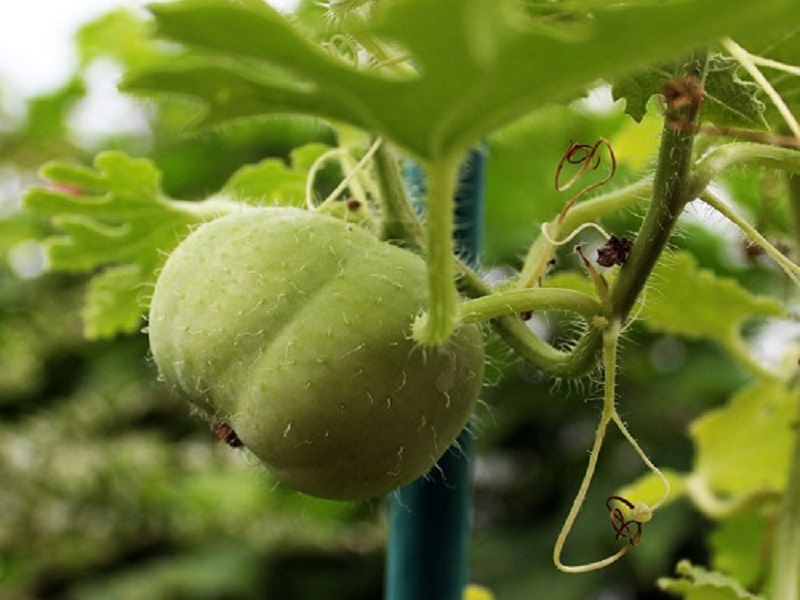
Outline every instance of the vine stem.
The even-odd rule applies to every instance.
[[[508,315],[518,315],[528,311],[553,310],[574,312],[582,316],[590,323],[603,314],[602,305],[589,295],[574,290],[555,288],[536,288],[532,289],[511,290],[500,292],[465,301],[459,303],[456,309],[456,326],[486,321]],[[427,315],[423,314],[416,320],[415,330],[427,326]]]
[[[697,111],[693,112],[692,119],[686,126],[677,128],[669,119],[665,119],[654,182],[652,200],[636,238],[635,244],[626,264],[622,267],[611,293],[611,301],[614,315],[624,322],[629,314],[655,265],[666,245],[679,216],[688,202],[694,198],[690,183],[695,120]],[[679,74],[704,79],[708,56],[704,53],[690,59]]]
[[[460,158],[443,157],[426,164],[427,190],[426,214],[428,238],[427,254],[428,268],[428,318],[426,326],[419,331],[419,342],[430,345],[440,345],[447,341],[455,328],[455,310],[457,299],[457,293],[454,283],[454,243],[452,237],[454,226],[454,198]]]
[[[381,204],[381,227],[380,236],[383,240],[397,243],[412,250],[420,252],[427,246],[425,229],[416,214],[405,191],[405,184],[401,174],[396,153],[390,145],[385,142],[376,151],[374,159],[380,193],[379,197]]]

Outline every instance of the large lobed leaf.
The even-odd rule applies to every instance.
[[[327,148],[320,144],[310,144],[294,150],[290,166],[277,159],[267,159],[252,165],[245,165],[231,176],[220,195],[197,203],[166,198],[161,187],[161,173],[149,159],[130,157],[120,152],[103,152],[95,158],[93,168],[60,162],[45,164],[40,173],[49,184],[29,189],[25,199],[26,208],[32,213],[50,220],[56,232],[43,241],[48,253],[50,271],[92,272],[84,310],[85,334],[91,339],[112,337],[119,333],[131,333],[139,327],[141,315],[148,309],[149,298],[159,270],[169,254],[194,226],[237,209],[240,202],[301,206],[305,201],[305,186],[309,167]]]
[[[96,157],[93,168],[63,163],[53,163],[43,166],[41,173],[49,185],[30,189],[24,201],[28,210],[51,220],[57,232],[45,240],[51,271],[95,272],[89,287],[84,313],[86,335],[90,338],[106,338],[122,332],[128,333],[138,329],[141,314],[147,307],[147,295],[166,256],[189,231],[190,226],[221,214],[227,208],[221,202],[191,203],[173,201],[163,196],[160,184],[160,173],[149,160],[131,158],[119,152],[104,152]]]
[[[795,4],[790,0],[684,0],[680,2],[635,2],[594,10],[590,16],[563,26],[546,25],[515,10],[512,0],[397,0],[379,3],[366,32],[377,34],[408,51],[417,68],[417,75],[396,79],[374,72],[358,71],[328,56],[302,36],[287,19],[266,5],[218,0],[188,0],[152,6],[161,36],[214,53],[216,63],[186,64],[141,73],[127,79],[123,88],[135,92],[181,94],[201,100],[207,108],[197,126],[213,126],[234,118],[270,113],[301,112],[344,121],[386,136],[424,160],[458,155],[491,131],[547,103],[577,93],[600,78],[613,79],[682,54],[725,35],[792,16]]]
[[[707,339],[718,343],[749,368],[754,368],[754,361],[746,349],[741,330],[744,323],[753,317],[782,316],[786,313],[780,302],[769,297],[753,295],[732,279],[726,279],[715,275],[712,271],[701,269],[691,254],[685,252],[663,253],[651,279],[641,315],[645,324],[650,330],[697,339]]]

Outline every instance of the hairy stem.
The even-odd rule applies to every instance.
[[[778,169],[793,173],[800,173],[800,154],[797,150],[770,145],[750,142],[724,144],[714,149],[696,163],[688,193],[693,197],[700,195],[720,172],[732,166],[739,165],[748,165]]]
[[[628,549],[627,545],[609,557],[595,562],[575,566],[565,565],[560,558],[566,541],[582,508],[593,478],[608,426],[616,414],[615,403],[616,362],[617,348],[620,327],[618,323],[609,324],[608,331],[603,334],[603,362],[605,371],[604,394],[604,404],[602,414],[595,433],[595,437],[588,464],[577,493],[567,517],[557,538],[553,551],[553,562],[559,570],[569,573],[583,573],[603,568],[613,563],[626,553]]]
[[[454,222],[454,200],[459,164],[459,160],[451,157],[443,157],[426,165],[427,185],[428,193],[426,207],[426,214],[428,237],[427,255],[428,269],[428,324],[419,334],[419,342],[430,345],[439,345],[447,341],[455,327],[455,310],[457,294],[454,282],[453,256],[454,252],[453,232]]]
[[[602,316],[602,305],[589,295],[574,290],[553,288],[511,290],[460,303],[457,309],[457,318],[459,325],[483,321],[507,315],[517,315],[526,311],[557,310],[576,312],[589,321],[598,316]]]
[[[653,197],[627,262],[622,268],[611,293],[611,301],[614,315],[624,322],[637,299],[665,246],[680,214],[686,205],[693,197],[690,192],[690,172],[694,134],[694,122],[689,122],[687,126],[677,127],[666,118],[664,125],[653,187]],[[690,59],[682,74],[703,78],[707,59],[703,56]]]

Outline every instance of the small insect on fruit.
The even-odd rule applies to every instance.
[[[218,439],[233,448],[242,448],[244,445],[236,433],[227,423],[220,421],[213,424],[213,429],[214,433]]]

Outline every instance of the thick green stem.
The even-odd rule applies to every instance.
[[[574,311],[590,321],[595,317],[602,316],[602,307],[598,301],[586,294],[574,290],[553,288],[536,288],[530,289],[511,290],[460,303],[457,309],[458,325],[483,321],[506,315],[520,314],[527,311],[554,310]]]
[[[424,330],[420,332],[419,342],[430,345],[439,345],[447,341],[455,327],[455,309],[457,298],[457,293],[454,282],[454,268],[453,264],[454,246],[453,238],[454,216],[454,199],[459,163],[459,158],[443,157],[426,165],[427,185],[428,192],[426,207],[426,213],[428,237],[427,258],[428,266],[428,323]]]
[[[678,128],[667,118],[664,125],[653,187],[653,197],[627,263],[622,268],[611,294],[611,300],[614,316],[625,321],[666,245],[678,218],[685,206],[693,197],[690,192],[690,172],[694,134],[694,121]],[[704,56],[690,60],[681,74],[703,78],[706,61]]]

